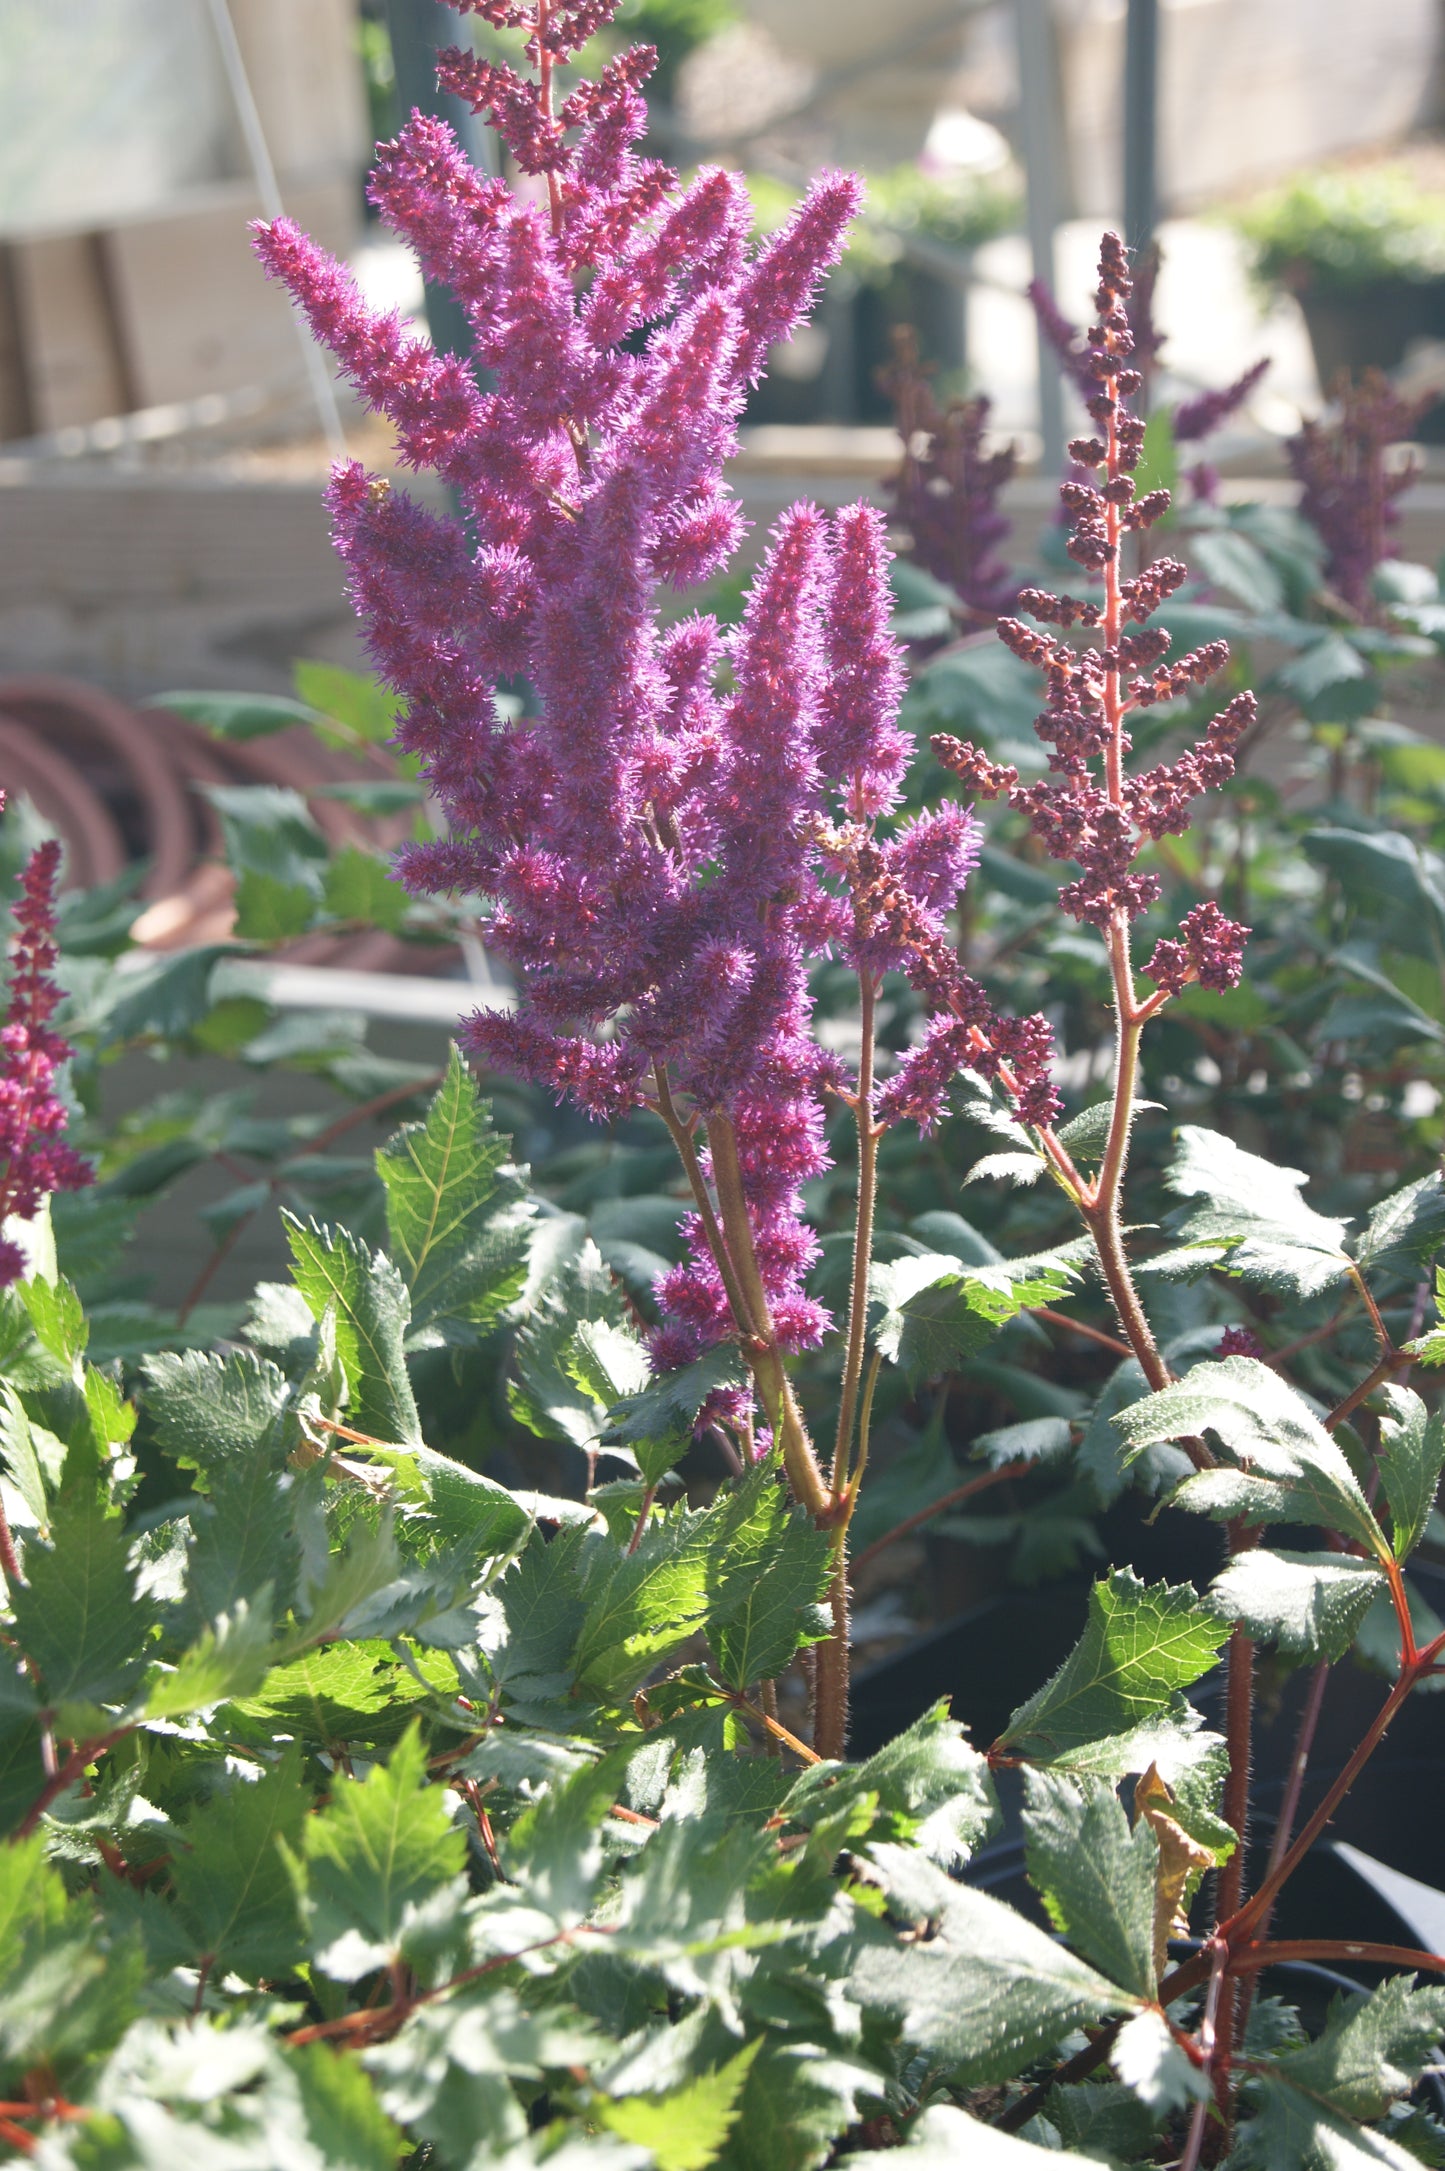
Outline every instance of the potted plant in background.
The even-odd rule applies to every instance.
[[[1322,384],[1328,386],[1340,371],[1399,365],[1413,340],[1445,337],[1445,194],[1424,190],[1403,166],[1363,172],[1306,173],[1234,212],[1233,223],[1251,246],[1255,277],[1266,286],[1292,293],[1303,310]]]
[[[914,326],[922,356],[942,372],[945,393],[961,390],[967,363],[967,286],[973,252],[1018,224],[1021,200],[1012,174],[929,170],[919,163],[908,162],[868,178],[865,208],[841,262],[825,288],[818,320],[772,356],[769,374],[750,396],[747,419],[753,422],[884,421],[892,417],[891,401],[877,380],[891,360],[893,331],[904,324]],[[748,182],[758,232],[766,234],[781,226],[799,199],[800,190],[769,174],[752,174]]]

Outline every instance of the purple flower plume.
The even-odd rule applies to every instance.
[[[545,178],[535,200],[475,171],[444,124],[417,114],[379,154],[371,194],[380,214],[465,308],[477,365],[439,354],[363,301],[348,274],[284,220],[258,228],[257,247],[367,402],[392,422],[404,465],[434,470],[452,489],[461,517],[433,513],[355,464],[338,467],[328,493],[336,538],[377,667],[406,702],[398,743],[420,757],[449,833],[403,854],[403,876],[415,890],[456,889],[489,902],[488,940],[514,969],[518,1008],[475,1017],[464,1036],[477,1055],[610,1119],[669,1095],[687,1125],[730,1118],[772,1327],[783,1349],[814,1343],[829,1322],[802,1287],[817,1246],[801,1217],[799,1187],[826,1167],[822,1097],[844,1074],[813,1037],[808,968],[822,953],[860,959],[866,946],[825,841],[832,822],[867,825],[896,806],[906,757],[882,522],[873,510],[795,506],[780,519],[734,632],[703,613],[664,621],[660,593],[711,578],[735,553],[743,523],[724,476],[748,387],[808,310],[862,197],[854,177],[823,174],[781,231],[754,253],[749,202],[739,175],[706,168],[687,182],[637,153],[647,52],[627,54],[553,108],[549,69],[612,13],[613,0],[547,7],[472,0],[491,23],[527,29],[534,80],[460,53],[443,59],[445,80],[499,128],[519,168]],[[955,812],[876,847],[932,940],[975,856],[969,818]],[[689,1261],[662,1278],[655,1363],[672,1367],[737,1329],[703,1229],[693,1225]],[[498,714],[498,683],[522,677],[533,693],[520,719]]]
[[[0,1035],[0,1219],[31,1220],[49,1193],[82,1189],[95,1180],[92,1168],[64,1140],[68,1114],[53,1090],[56,1070],[73,1053],[69,1045],[48,1023],[61,998],[52,975],[58,959],[54,940],[55,892],[61,846],[50,840],[34,850],[21,877],[21,897],[15,909],[17,932],[11,966],[9,1006]],[[0,1287],[14,1282],[26,1271],[22,1249],[10,1239],[0,1239]]]
[[[904,459],[890,486],[897,516],[909,535],[909,556],[951,588],[971,612],[986,620],[1011,607],[1019,585],[997,554],[1012,525],[997,501],[1016,468],[1016,448],[1011,444],[986,453],[983,448],[991,408],[986,395],[939,405],[929,376],[919,359],[915,333],[905,326],[894,334],[895,360],[879,379],[893,403]]]
[[[1357,613],[1369,612],[1371,575],[1389,552],[1390,532],[1401,516],[1396,501],[1419,477],[1419,462],[1412,456],[1392,469],[1385,464],[1388,446],[1411,438],[1433,395],[1413,399],[1402,396],[1380,370],[1370,369],[1355,383],[1343,377],[1333,387],[1336,410],[1333,420],[1308,420],[1286,446],[1291,468],[1302,486],[1300,509],[1316,528],[1326,548],[1326,576],[1337,594]]]

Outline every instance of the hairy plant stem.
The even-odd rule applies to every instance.
[[[833,1496],[841,1495],[847,1485],[850,1453],[864,1358],[869,1274],[872,1248],[880,1132],[873,1119],[875,1009],[877,989],[873,974],[860,971],[861,1019],[861,1052],[854,1108],[858,1143],[858,1170],[851,1284],[845,1359],[831,1477]]]
[[[695,1121],[691,1128],[677,1110],[665,1070],[660,1063],[653,1066],[658,1098],[658,1111],[676,1146],[703,1226],[704,1234],[739,1330],[744,1337],[756,1336],[758,1329],[752,1319],[729,1254],[705,1180],[694,1141]]]
[[[708,1119],[707,1134],[725,1242],[754,1336],[748,1352],[765,1414],[777,1432],[787,1472],[797,1498],[815,1517],[830,1524],[834,1503],[817,1461],[779,1349],[755,1248],[731,1118],[719,1111]]]
[[[1254,1894],[1231,1919],[1221,1922],[1219,1934],[1227,1936],[1232,1944],[1253,1941],[1258,1925],[1265,1920],[1276,1896],[1320,1836],[1418,1682],[1429,1674],[1445,1643],[1445,1634],[1417,1652],[1402,1667],[1399,1677],[1359,1743],[1281,1859],[1272,1865]]]
[[[830,1594],[834,1633],[816,1647],[814,1699],[814,1740],[818,1756],[841,1759],[846,1745],[849,1678],[848,1595],[846,1569],[846,1519],[839,1529],[838,1504],[822,1474],[779,1349],[754,1246],[733,1125],[721,1112],[708,1119],[708,1139],[724,1237],[755,1334],[747,1352],[765,1414],[774,1426],[793,1493],[821,1527],[838,1530]]]
[[[1250,1790],[1254,1677],[1254,1643],[1240,1627],[1234,1629],[1229,1640],[1226,1703],[1226,1734],[1229,1762],[1222,1813],[1237,1835],[1234,1851],[1220,1873],[1216,1914],[1220,1926],[1239,1911],[1245,1891]],[[1215,2100],[1220,2122],[1211,2135],[1212,2153],[1217,2157],[1225,2152],[1233,2130],[1233,2102],[1230,2081],[1231,2060],[1238,2048],[1246,2009],[1238,1980],[1230,1974],[1221,1986],[1216,2024]],[[1245,1535],[1230,1527],[1231,1555],[1242,1548],[1236,1539]]]
[[[1330,1661],[1321,1661],[1312,1671],[1265,1870],[1266,1879],[1276,1872],[1288,1851],[1331,1668]],[[1252,1976],[1241,1985],[1236,2022],[1237,2038],[1242,2043],[1254,1991],[1254,1980]],[[1272,1900],[1257,1924],[1256,1938],[1266,1939],[1275,1907]]]
[[[22,1583],[19,1559],[15,1547],[12,1533],[2,1501],[0,1501],[0,1570],[12,1594]]]
[[[688,1123],[678,1110],[661,1065],[654,1070],[658,1111],[679,1152],[710,1250],[720,1274],[767,1421],[774,1427],[793,1494],[820,1526],[836,1532],[830,1594],[834,1634],[817,1647],[814,1686],[814,1728],[818,1755],[841,1758],[846,1743],[849,1670],[846,1528],[855,1495],[838,1496],[825,1480],[796,1400],[777,1341],[756,1252],[732,1122],[721,1112],[707,1119],[707,1135],[718,1208],[715,1212]],[[876,1138],[869,1159],[868,1234],[862,1269],[863,1298],[858,1310],[860,1346],[866,1315],[867,1259],[871,1244],[872,1185],[876,1177]],[[865,1031],[865,1046],[871,1059],[872,1035]],[[872,1133],[871,1107],[865,1122]],[[864,1211],[860,1184],[860,1222]]]
[[[1225,1990],[1225,1968],[1228,1956],[1226,1947],[1221,1944],[1214,1949],[1205,2008],[1201,2023],[1199,2045],[1203,2058],[1203,2072],[1215,2083],[1214,2063],[1219,2037],[1218,2023],[1222,1998]],[[1207,2097],[1194,2104],[1184,2152],[1179,2161],[1178,2171],[1197,2171],[1206,2137],[1212,2098]]]

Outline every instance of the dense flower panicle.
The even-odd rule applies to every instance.
[[[1389,553],[1390,532],[1399,522],[1398,498],[1418,480],[1419,466],[1413,455],[1394,466],[1386,465],[1389,446],[1410,440],[1433,394],[1414,399],[1402,397],[1382,372],[1371,368],[1356,383],[1342,377],[1332,389],[1336,412],[1333,421],[1307,421],[1286,447],[1292,470],[1302,486],[1301,509],[1326,544],[1326,576],[1337,594],[1355,611],[1365,615],[1371,607],[1371,576]]]
[[[1236,1355],[1262,1361],[1268,1356],[1264,1345],[1253,1331],[1243,1326],[1231,1325],[1226,1327],[1215,1345],[1214,1355],[1218,1360]]]
[[[823,693],[818,738],[819,757],[829,775],[843,779],[847,813],[859,820],[888,812],[896,804],[912,748],[911,740],[895,723],[904,688],[903,659],[889,629],[892,605],[887,576],[888,551],[882,517],[875,508],[860,504],[840,512],[835,521],[836,543],[828,608],[828,683]]]
[[[997,500],[1016,469],[1017,452],[1013,444],[984,452],[991,402],[984,396],[938,404],[929,375],[919,359],[915,333],[907,326],[894,333],[895,358],[879,379],[893,403],[904,455],[898,474],[889,484],[896,519],[908,531],[910,557],[945,584],[979,617],[991,617],[1012,603],[1016,584],[997,552],[1011,527]]]
[[[54,932],[60,844],[52,840],[36,848],[21,877],[21,896],[14,912],[17,930],[10,972],[10,999],[0,1037],[0,1219],[32,1219],[44,1198],[55,1192],[80,1190],[94,1181],[94,1170],[64,1140],[68,1116],[54,1090],[56,1070],[74,1051],[49,1023],[62,996],[52,976],[58,961]],[[26,1269],[23,1253],[15,1242],[0,1239],[0,1287],[16,1281]]]
[[[725,478],[746,393],[774,343],[791,335],[841,248],[862,191],[853,176],[823,174],[784,228],[753,253],[748,195],[739,175],[706,168],[687,182],[637,152],[651,51],[636,48],[553,108],[549,71],[612,12],[613,0],[538,7],[476,0],[488,22],[530,30],[529,57],[544,81],[462,53],[443,59],[444,80],[499,128],[521,169],[548,177],[534,201],[474,169],[444,123],[416,114],[378,156],[371,194],[381,217],[458,296],[472,333],[472,360],[442,357],[363,301],[349,275],[284,220],[258,230],[258,248],[369,404],[392,420],[405,464],[434,469],[452,489],[459,516],[432,513],[355,465],[338,468],[329,491],[335,534],[377,666],[406,703],[398,741],[420,757],[449,834],[401,855],[407,881],[475,895],[489,907],[488,941],[515,971],[518,1009],[475,1019],[465,1035],[475,1052],[609,1120],[650,1101],[663,1074],[688,1119],[732,1123],[771,1320],[784,1347],[806,1347],[827,1323],[801,1287],[815,1248],[800,1216],[799,1186],[825,1168],[822,1096],[843,1074],[812,1037],[808,966],[827,949],[846,954],[855,923],[813,832],[824,817],[867,821],[895,806],[908,746],[896,723],[902,687],[880,516],[863,506],[830,518],[807,504],[783,515],[734,633],[702,614],[663,628],[657,591],[706,579],[729,561],[742,520]],[[689,1262],[664,1279],[659,1363],[679,1362],[734,1329],[715,1264],[696,1229]],[[918,880],[917,912],[937,931],[973,859],[967,822],[952,816],[900,839],[895,884]],[[496,697],[519,679],[531,690],[520,718]]]

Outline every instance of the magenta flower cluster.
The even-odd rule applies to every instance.
[[[481,1014],[468,1029],[474,1052],[607,1118],[667,1099],[690,1125],[724,1114],[733,1124],[763,1282],[780,1347],[808,1346],[829,1323],[803,1286],[817,1246],[800,1213],[799,1186],[825,1168],[824,1094],[848,1081],[811,1033],[810,962],[828,953],[856,960],[866,936],[823,839],[838,822],[866,837],[896,805],[910,743],[897,726],[903,666],[889,631],[888,551],[879,514],[861,505],[830,518],[803,503],[778,522],[735,631],[705,613],[667,617],[663,591],[689,589],[729,564],[745,525],[723,477],[748,389],[807,310],[861,200],[855,178],[823,174],[784,228],[754,253],[749,198],[739,175],[706,167],[688,182],[636,152],[650,52],[636,48],[554,106],[551,74],[612,11],[612,0],[526,6],[471,0],[491,23],[527,28],[536,81],[466,53],[443,56],[444,80],[493,121],[532,189],[478,173],[444,124],[418,115],[380,152],[371,192],[380,215],[463,304],[486,389],[468,361],[439,354],[363,301],[348,273],[284,219],[258,231],[258,249],[367,401],[391,421],[404,462],[440,475],[461,509],[447,518],[353,465],[338,469],[329,492],[335,531],[377,666],[408,704],[398,740],[421,758],[450,834],[409,851],[402,872],[416,890],[453,889],[489,902],[488,939],[516,974],[517,1010]],[[971,818],[951,808],[874,846],[924,931],[937,933],[973,858]],[[658,1366],[676,1366],[733,1330],[718,1268],[695,1221],[689,1262],[662,1279]],[[527,712],[508,721],[495,696],[522,680]]]
[[[9,1002],[4,1026],[0,1028],[0,1219],[31,1220],[48,1194],[81,1189],[93,1181],[93,1169],[66,1143],[67,1111],[55,1092],[56,1069],[74,1052],[49,1023],[62,996],[52,977],[59,957],[54,940],[56,883],[60,856],[59,842],[47,841],[33,852],[21,877],[21,896],[14,909],[17,932],[12,955]],[[0,1288],[21,1278],[27,1264],[19,1244],[0,1238]]]

